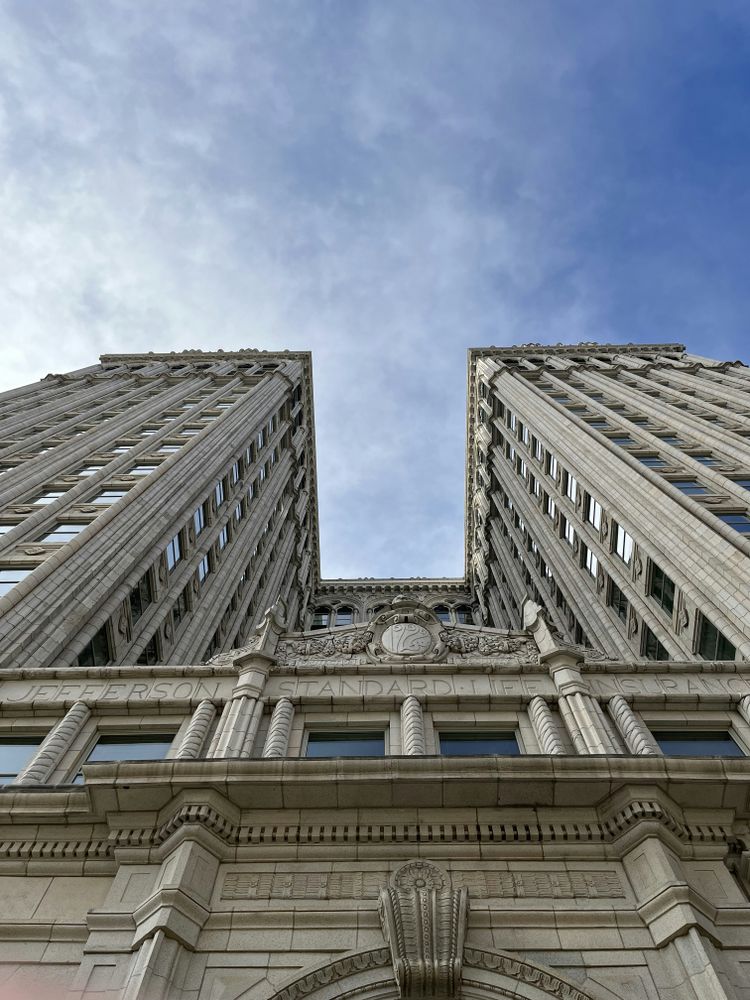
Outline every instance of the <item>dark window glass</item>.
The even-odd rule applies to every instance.
[[[661,607],[671,615],[674,605],[674,600],[675,586],[672,580],[656,564],[652,564],[651,576],[649,594]]]
[[[336,626],[352,625],[353,621],[353,610],[349,607],[339,607],[336,612]]]
[[[672,435],[656,435],[659,439],[666,443],[675,447],[680,447],[684,446],[684,442],[676,436]]]
[[[737,744],[727,732],[715,731],[694,732],[674,731],[654,731],[653,735],[663,753],[669,756],[717,756],[740,757],[745,755]]]
[[[370,732],[357,732],[335,733],[311,732],[308,737],[307,752],[307,757],[340,757],[385,756],[384,733]]]
[[[146,573],[131,592],[129,598],[133,624],[137,622],[143,614],[148,606],[152,603],[153,599],[150,577],[149,573]]]
[[[84,762],[161,760],[165,757],[169,750],[173,741],[173,734],[144,734],[100,736]],[[75,784],[83,781],[83,776],[80,770],[74,779]]]
[[[320,607],[315,609],[313,616],[311,629],[317,629],[328,628],[330,623],[330,609],[325,607]]]
[[[644,640],[643,655],[650,660],[668,660],[669,656],[667,651],[648,626],[644,625],[643,630]]]
[[[41,542],[60,543],[64,543],[69,541],[84,529],[87,525],[83,524],[62,523],[55,526],[54,530],[40,539]]]
[[[168,570],[172,571],[175,567],[182,557],[179,534],[174,536],[167,546],[166,551]]]
[[[511,733],[492,733],[454,732],[452,733],[440,733],[440,751],[443,755],[460,756],[487,755],[519,755],[520,751],[516,737]]]
[[[621,620],[625,622],[627,620],[628,608],[628,601],[625,595],[613,580],[611,586],[610,601],[610,605]]]
[[[664,468],[666,464],[661,458],[648,456],[646,457],[639,457],[638,460],[647,467],[657,469]]]
[[[205,508],[205,504],[201,504],[196,510],[193,515],[193,521],[196,537],[204,530],[206,523]]]
[[[734,660],[736,650],[734,645],[707,619],[702,617],[699,634],[698,651],[702,658],[709,660]]]
[[[716,458],[712,456],[708,455],[693,455],[693,459],[699,463],[705,466],[714,466],[719,464]]]
[[[173,607],[173,615],[175,630],[189,612],[187,593],[187,588],[185,588],[179,595]]]
[[[746,514],[718,514],[719,519],[739,533],[746,534],[750,534],[750,518]]]
[[[0,739],[0,784],[5,784],[15,779],[28,762],[35,751],[41,743],[41,737],[24,737],[4,738]]]
[[[95,635],[92,639],[84,648],[79,655],[77,661],[77,665],[82,666],[92,666],[105,665],[109,663],[111,659],[111,654],[107,630],[106,626],[103,626]]]
[[[470,608],[465,605],[458,605],[455,609],[456,620],[458,624],[473,624],[473,616]]]
[[[153,665],[159,663],[159,653],[156,635],[154,635],[149,641],[144,649],[138,657],[136,661],[137,664]]]
[[[636,442],[632,438],[628,436],[616,436],[609,439],[616,445],[624,447],[628,447],[635,446]]]
[[[732,481],[734,484],[741,487],[746,490],[750,491],[750,478],[733,479]]]
[[[447,606],[442,605],[438,605],[433,609],[436,616],[440,621],[446,623],[450,623],[451,620],[450,611]]]
[[[674,486],[684,494],[689,495],[704,495],[708,493],[707,488],[694,480],[673,480],[672,485]]]
[[[200,583],[203,583],[211,571],[210,562],[208,556],[204,556],[199,563],[197,568],[198,578]]]

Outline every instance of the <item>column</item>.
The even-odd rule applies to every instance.
[[[528,712],[533,729],[541,750],[546,754],[555,755],[564,754],[565,750],[556,730],[555,719],[546,701],[539,695],[530,700],[528,707]]]
[[[274,707],[262,755],[263,758],[272,758],[285,757],[287,754],[294,711],[294,706],[289,698],[281,698]]]
[[[260,666],[252,666],[241,674],[231,700],[225,706],[209,750],[208,756],[213,758],[250,757],[254,741],[263,711],[264,703],[261,699],[261,694],[267,678],[268,660]]]
[[[645,755],[659,755],[661,752],[651,733],[640,718],[631,708],[622,695],[616,695],[609,699],[607,706],[609,712],[629,751],[634,754]]]
[[[740,700],[738,704],[738,711],[746,722],[750,725],[750,695],[745,695]]]
[[[580,662],[572,652],[561,650],[542,658],[549,664],[549,671],[558,691],[558,705],[561,716],[577,752],[583,754],[618,754],[622,752],[611,737],[601,707],[588,688],[580,673]]]
[[[175,757],[179,759],[194,759],[199,757],[209,729],[216,715],[216,707],[210,700],[206,699],[199,704],[192,717]]]
[[[38,750],[16,780],[16,784],[29,785],[44,784],[54,771],[91,715],[91,710],[85,702],[78,701],[71,707],[63,718],[49,733]]]
[[[401,703],[401,722],[402,750],[405,755],[425,755],[426,748],[422,705],[414,695],[408,697]]]

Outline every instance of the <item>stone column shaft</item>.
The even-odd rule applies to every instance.
[[[405,755],[426,755],[426,746],[422,705],[414,695],[407,697],[401,704],[401,728],[402,750]]]
[[[215,744],[209,756],[221,758],[250,756],[250,752],[247,748],[248,743],[252,746],[252,740],[257,730],[257,722],[259,721],[258,706],[262,704],[259,699],[248,695],[240,695],[227,704],[220,720],[215,739]]]
[[[281,698],[274,707],[262,755],[263,758],[283,757],[287,755],[292,723],[294,714],[294,706],[289,698]]]
[[[529,701],[528,712],[533,729],[540,747],[544,753],[554,755],[565,754],[565,749],[556,731],[555,720],[549,707],[543,698],[536,696]]]
[[[746,722],[750,725],[750,695],[745,695],[740,700],[738,704],[738,710]]]
[[[619,748],[615,745],[605,727],[603,713],[597,701],[591,695],[581,692],[560,696],[559,701],[560,713],[569,731],[577,752],[587,754],[613,754],[620,753]]]
[[[42,784],[49,778],[91,715],[91,710],[86,703],[79,701],[74,704],[46,737],[37,751],[16,780],[17,784],[27,785]]]
[[[661,752],[651,733],[640,718],[631,708],[622,695],[616,695],[609,699],[607,706],[608,711],[630,752],[634,754],[645,755],[657,755]]]
[[[197,707],[192,717],[176,755],[176,759],[194,759],[200,756],[209,729],[216,715],[216,708],[210,700],[204,700]]]

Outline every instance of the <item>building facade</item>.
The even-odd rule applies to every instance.
[[[0,791],[0,997],[16,1000],[289,1000],[466,998],[470,1000],[750,1000],[750,603],[745,526],[750,469],[742,433],[750,386],[746,367],[692,358],[677,345],[534,347],[470,351],[467,459],[467,569],[464,579],[319,579],[310,357],[252,352],[104,357],[99,366],[0,398],[3,476],[1,574]],[[60,537],[64,525],[84,525],[68,541]],[[186,613],[173,614],[186,588]]]

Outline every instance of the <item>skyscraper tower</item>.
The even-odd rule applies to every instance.
[[[241,644],[268,606],[281,595],[293,621],[303,618],[318,564],[311,365],[309,353],[246,351],[103,356],[97,365],[44,380],[0,396],[0,666],[196,662]]]
[[[677,660],[750,658],[750,375],[741,362],[719,362],[688,354],[680,344],[613,345],[581,344],[568,346],[476,349],[470,352],[467,505],[467,570],[485,621],[499,627],[519,627],[524,597],[533,596],[563,636],[596,647],[611,656]]]

